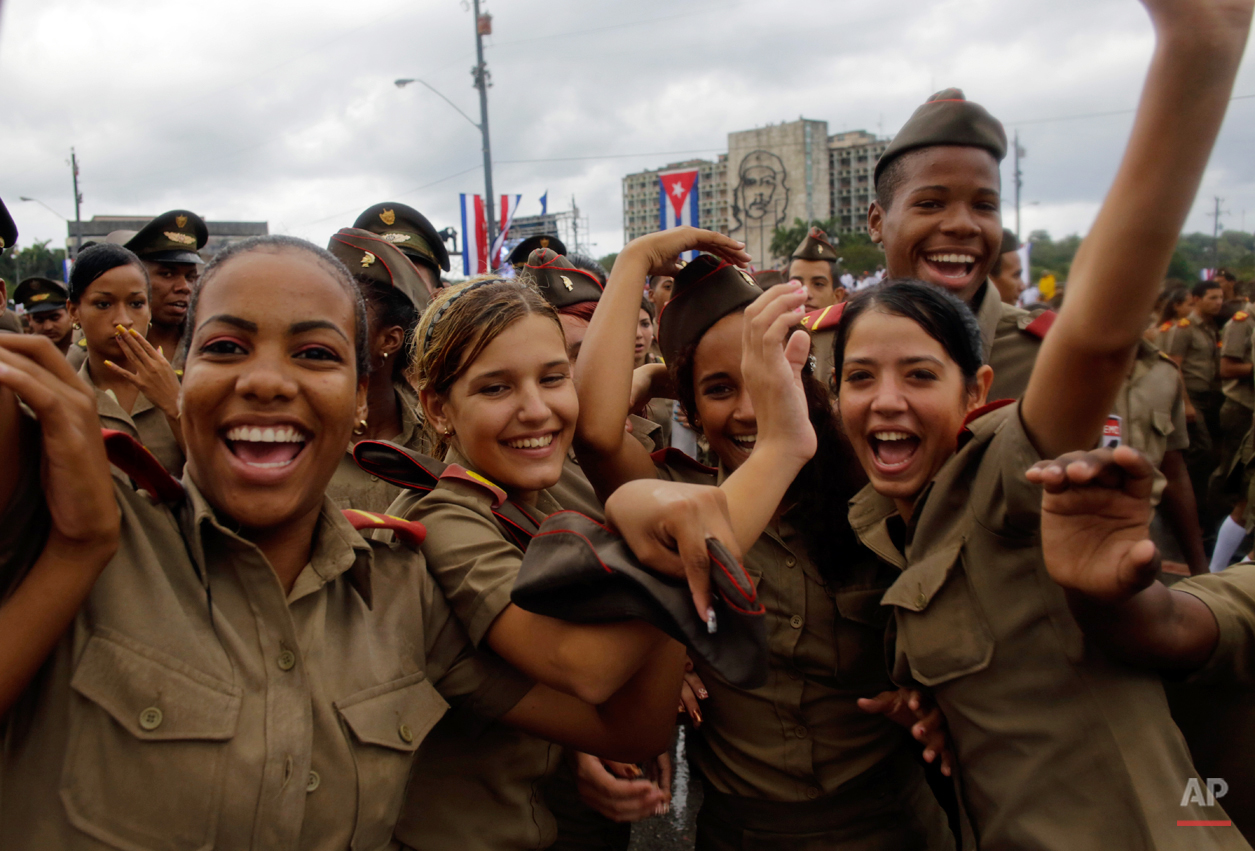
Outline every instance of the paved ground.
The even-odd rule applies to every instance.
[[[633,825],[630,851],[688,851],[694,847],[695,833],[695,816],[702,800],[702,789],[699,781],[691,775],[685,751],[685,728],[681,726],[673,753],[673,763],[675,767],[671,812],[664,816],[651,818]]]

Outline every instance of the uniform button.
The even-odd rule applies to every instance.
[[[795,728],[795,735],[799,738],[805,738],[808,732],[807,728],[803,726],[799,726]]]
[[[410,727],[407,724],[403,723],[398,727],[398,732],[401,740],[407,744],[412,743],[414,739],[413,733]]]
[[[785,561],[786,566],[791,568],[795,566],[797,562],[795,558],[791,556],[788,556]]]
[[[291,651],[286,649],[279,654],[277,661],[278,667],[284,671],[289,671],[295,666],[296,660],[295,654]]]
[[[311,770],[308,775],[306,788],[307,793],[311,793],[317,789],[320,785],[321,779],[317,771]]]
[[[373,484],[373,482],[378,482],[380,477],[373,475],[370,476],[370,480]]]
[[[815,787],[811,787],[807,789],[807,797],[812,800],[818,798],[820,794],[820,790]]]
[[[918,595],[917,600],[917,606],[921,608],[925,607],[928,602],[928,598],[926,594],[921,590]]]
[[[143,710],[139,716],[139,724],[142,729],[146,731],[152,731],[158,728],[161,724],[163,720],[163,713],[158,707],[150,707]]]
[[[790,624],[793,628],[798,629],[802,628],[803,622],[803,618],[798,615],[793,615],[790,620]]]

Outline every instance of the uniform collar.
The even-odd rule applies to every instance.
[[[548,516],[564,509],[550,493],[547,489],[539,492],[537,498],[536,505],[532,506],[513,499],[509,499],[510,503],[516,507],[534,521],[538,525],[544,521]],[[448,447],[444,458],[445,464],[456,464],[481,476],[471,463],[454,448]]]
[[[298,576],[288,596],[288,604],[317,591],[345,573],[369,609],[373,605],[371,575],[373,552],[371,546],[353,527],[333,501],[325,496],[317,525],[310,562]],[[212,536],[219,535],[248,547],[255,546],[219,519],[216,511],[196,485],[189,473],[185,473],[183,483],[187,497],[183,505],[182,524],[190,555],[196,565],[203,586],[208,588],[210,583],[205,556],[205,543]]]
[[[134,425],[134,417],[154,407],[153,403],[141,392],[137,395],[133,410],[128,413],[121,406],[113,392],[101,388],[93,381],[90,370],[90,360],[85,358],[78,374],[88,385],[96,396],[98,413],[104,416],[122,420]]]
[[[988,363],[998,324],[1003,314],[1001,297],[996,288],[991,286],[987,279],[976,293],[970,306],[976,316],[982,339],[982,357],[984,362]]]

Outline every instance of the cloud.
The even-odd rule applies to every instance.
[[[957,84],[1019,132],[1024,148],[1023,229],[1048,228],[1057,236],[1087,228],[1114,173],[1132,118],[1127,113],[1057,121],[1040,120],[1133,109],[1153,43],[1145,12],[1134,0],[885,0],[881,2],[650,0],[591,4],[565,0],[492,0],[495,34],[487,40],[495,190],[524,194],[522,213],[538,212],[538,197],[548,189],[551,209],[563,209],[573,195],[589,222],[596,255],[622,246],[621,176],[690,156],[672,152],[725,150],[728,132],[804,116],[828,121],[830,134],[856,128],[891,135],[932,90]],[[5,0],[0,40],[0,132],[5,140],[0,188],[28,242],[36,238],[64,239],[65,223],[41,206],[16,202],[24,194],[72,216],[68,150],[74,145],[81,161],[84,215],[149,213],[185,206],[213,219],[266,219],[274,230],[322,241],[376,200],[400,200],[424,210],[439,227],[458,223],[457,193],[483,191],[479,132],[426,88],[392,86],[399,76],[425,79],[477,120],[478,105],[469,72],[475,58],[471,15],[455,2],[388,0],[348,5],[330,0],[214,0],[194,5],[144,0]],[[1247,207],[1255,228],[1255,167],[1246,154],[1255,134],[1255,99],[1235,101],[1187,228],[1210,230],[1211,195],[1225,197],[1226,225],[1237,228]],[[1255,95],[1255,75],[1246,63],[1235,93]],[[1011,222],[1011,171],[1004,166],[1007,220]]]

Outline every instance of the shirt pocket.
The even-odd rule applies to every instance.
[[[897,633],[895,676],[902,681],[905,665],[915,680],[926,686],[934,686],[988,668],[994,652],[994,637],[973,592],[963,564],[962,552],[964,541],[960,540],[938,548],[909,567],[884,595],[883,603],[895,606]]]
[[[206,849],[213,848],[224,783],[225,752],[235,733],[242,696],[240,687],[221,682],[160,651],[111,630],[100,629],[87,642],[71,678],[72,699],[70,730],[60,792],[68,820],[78,829],[103,842],[121,848],[151,851]]]
[[[885,633],[892,611],[880,604],[886,588],[873,588],[836,590],[833,595],[838,616],[834,628],[836,655],[834,672],[838,682],[844,687],[888,687],[888,673],[885,663]]]
[[[353,847],[367,849],[382,847],[389,841],[398,818],[415,752],[427,734],[448,709],[448,705],[422,671],[363,691],[334,704],[349,732],[358,783],[358,808]]]
[[[1160,410],[1156,410],[1152,412],[1151,422],[1153,427],[1153,431],[1165,439],[1172,434],[1175,430],[1171,414],[1168,412]]]

